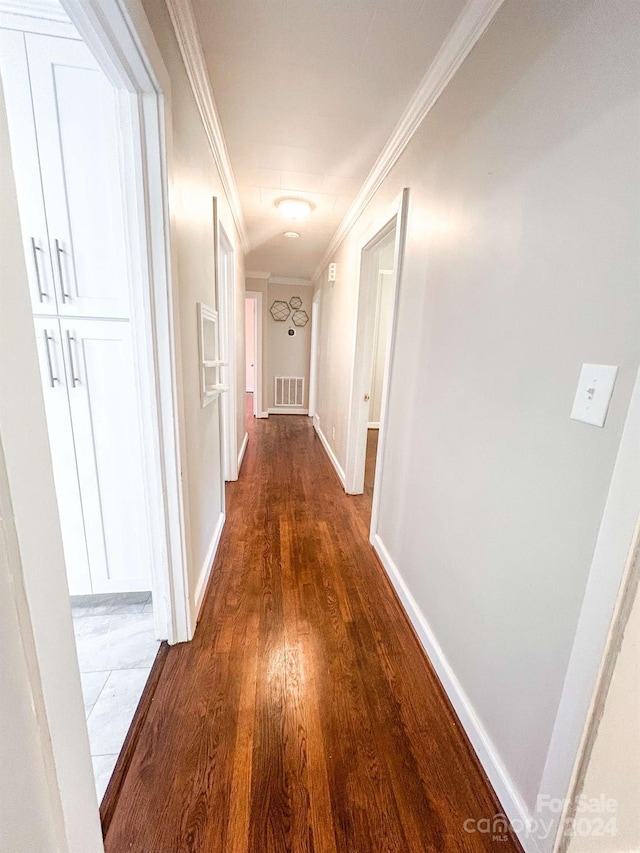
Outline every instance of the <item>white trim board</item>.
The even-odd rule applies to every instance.
[[[317,415],[313,415],[313,426],[334,468],[343,487],[345,484],[345,473],[323,432],[320,426]]]
[[[476,43],[480,38],[505,0],[468,0],[418,87],[406,107],[400,119],[330,242],[326,251],[312,278],[314,282],[318,280],[339,246],[373,197],[446,87]]]
[[[367,427],[369,429],[379,429],[380,427],[380,423],[379,421],[377,422],[368,422]]]
[[[190,0],[166,0],[167,6],[180,50],[215,162],[218,168],[223,186],[244,251],[248,252],[248,241],[245,223],[237,187],[216,105],[193,10]]]
[[[276,415],[278,414],[297,415],[308,415],[308,409],[300,407],[269,407],[267,413]]]
[[[448,662],[438,641],[380,537],[376,532],[371,539],[372,545],[394,588],[439,679],[483,767],[508,819],[518,827],[523,827],[517,834],[526,853],[540,853],[540,848],[535,838],[526,831],[531,821],[531,815],[469,699]],[[490,820],[493,815],[486,815]]]
[[[245,432],[244,438],[238,455],[238,473],[239,473],[243,462],[247,447],[249,439],[248,432]]]
[[[195,623],[199,620],[201,610],[217,552],[225,522],[226,516],[224,512],[221,512],[216,523],[209,548],[202,566],[195,590]]]

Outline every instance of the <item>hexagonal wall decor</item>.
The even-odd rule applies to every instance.
[[[302,308],[302,300],[299,296],[295,296],[290,299],[289,304],[292,310],[296,310]]]
[[[291,311],[287,302],[282,300],[275,300],[270,308],[270,312],[274,320],[281,322],[285,321],[289,318]]]
[[[292,321],[295,326],[302,327],[308,323],[309,319],[307,312],[303,310],[295,310],[292,316]]]

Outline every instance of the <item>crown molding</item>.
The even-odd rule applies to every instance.
[[[468,0],[418,87],[414,93],[395,128],[334,235],[313,276],[313,282],[317,281],[339,246],[371,200],[430,111],[473,47],[483,34],[505,0]]]
[[[309,279],[298,278],[294,277],[269,276],[268,283],[270,284],[308,287],[313,286],[313,282]]]
[[[245,279],[267,280],[268,284],[273,284],[295,286],[313,286],[313,281],[310,279],[272,275],[272,272],[252,271],[247,271],[245,274]]]
[[[248,251],[248,242],[246,228],[236,184],[205,61],[197,25],[190,0],[165,0],[190,83],[205,129],[215,162],[219,171],[223,186],[244,251]]]

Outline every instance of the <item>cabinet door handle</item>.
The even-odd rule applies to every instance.
[[[80,381],[76,374],[73,356],[73,349],[72,342],[76,341],[68,329],[66,332],[68,351],[71,379],[72,387],[76,387]]]
[[[55,383],[60,381],[53,371],[53,366],[50,348],[50,342],[54,339],[47,329],[44,332],[44,337],[46,354],[49,376],[50,387],[55,389]]]
[[[42,288],[38,258],[38,252],[42,251],[36,244],[35,238],[31,237],[31,243],[36,279],[39,300],[42,304],[48,295]]]
[[[55,239],[55,246],[58,272],[63,304],[72,297],[65,291],[65,286],[62,265],[62,254],[64,254],[64,250],[60,245],[59,239]]]

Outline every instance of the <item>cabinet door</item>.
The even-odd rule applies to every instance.
[[[69,377],[69,398],[92,582],[93,593],[150,590],[150,554],[146,516],[141,436],[130,325],[127,321],[73,320],[60,320]]]
[[[74,443],[73,438],[61,333],[58,319],[35,318],[34,322],[42,381],[49,438],[70,595],[88,594],[94,591],[91,583]]]
[[[40,175],[37,144],[31,99],[28,64],[24,33],[0,29],[0,68],[5,98],[10,137],[13,168],[16,183],[23,241],[33,312],[37,314],[57,314],[57,306]]]
[[[84,44],[80,41],[27,33],[25,37],[28,60],[33,108],[52,262],[57,284],[58,309],[62,316],[129,317],[129,297],[123,186],[119,144],[118,99],[117,94]]]

